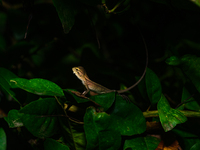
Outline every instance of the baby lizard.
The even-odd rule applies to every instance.
[[[144,38],[142,37],[145,47],[146,53],[146,63],[144,71],[142,75],[138,81],[134,84],[128,88],[124,90],[111,90],[101,85],[90,80],[85,70],[82,66],[77,67],[73,67],[72,70],[75,75],[81,80],[83,85],[86,87],[86,91],[85,91],[81,94],[85,95],[90,91],[92,91],[99,94],[108,93],[112,92],[123,93],[128,91],[135,87],[136,85],[140,83],[140,82],[143,78],[145,76],[148,63],[148,52],[146,44]]]

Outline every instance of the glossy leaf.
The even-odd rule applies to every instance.
[[[58,123],[58,118],[57,116],[53,116],[51,115],[55,115],[57,111],[57,101],[53,98],[47,98],[43,99],[40,99],[36,101],[34,101],[24,107],[20,110],[19,111],[15,110],[11,110],[5,120],[7,121],[10,127],[19,127],[24,125],[34,136],[42,138],[45,137],[49,137],[56,133],[57,132],[59,128]]]
[[[192,97],[189,99],[187,98],[191,96],[191,95],[188,90],[184,87],[183,89],[182,96],[182,102],[184,102],[184,104],[183,104],[185,108],[190,109],[188,110],[200,111],[200,108],[199,104],[195,101],[194,97]],[[189,100],[186,100],[187,99]]]
[[[69,147],[61,143],[60,143],[53,139],[49,138],[47,138],[44,143],[44,149],[47,150],[58,150],[56,149],[63,150],[70,150]]]
[[[7,145],[6,134],[3,128],[0,128],[0,150],[6,150]]]
[[[147,92],[149,99],[150,100],[152,104],[156,104],[160,99],[161,98],[162,90],[161,84],[158,77],[157,76],[152,70],[148,68],[146,74],[145,78],[146,82],[146,86]]]
[[[29,92],[39,95],[57,96],[64,96],[63,90],[57,85],[54,83],[50,81],[43,79],[38,78],[27,80],[28,79],[18,78],[13,78],[15,79],[11,79],[10,82],[15,83],[16,86],[28,92]]]
[[[132,150],[130,149],[135,150],[155,150],[160,142],[160,139],[150,136],[145,136],[147,137],[139,137],[130,139],[125,141],[124,145],[123,150],[130,150],[128,149]]]
[[[187,119],[181,112],[175,109],[171,108],[167,100],[163,94],[161,97],[161,98],[158,103],[157,107],[159,115],[160,121],[162,125],[162,126],[165,131],[166,132],[171,130],[178,124],[184,123]]]
[[[22,123],[21,117],[24,115],[18,112],[20,111],[14,109],[12,110],[10,110],[7,117],[4,117],[4,118],[7,122],[10,128],[14,128],[23,126],[23,121]]]
[[[112,150],[117,149],[120,147],[121,141],[121,137],[120,132],[115,129],[111,124],[113,124],[113,118],[109,115],[104,112],[100,113],[97,113],[93,107],[89,107],[84,117],[84,127],[86,135],[87,143],[87,148],[88,150],[97,149],[114,149]]]
[[[58,123],[58,116],[51,116],[56,114],[58,108],[59,108],[56,100],[54,99],[56,98],[47,98],[43,99],[40,99],[36,101],[32,102],[21,109],[21,110],[18,111],[24,115],[21,118],[22,121],[24,125],[34,136],[39,137],[49,137],[56,133],[57,132],[59,128]]]
[[[113,125],[115,129],[120,131],[121,135],[128,135],[128,136],[132,135],[139,134],[143,133],[146,129],[146,120],[143,115],[143,114],[139,108],[135,105],[133,103],[129,103],[122,98],[121,96],[117,95],[116,96],[116,100],[114,104],[113,108],[111,112],[109,112],[110,116],[112,117],[114,121],[112,122],[114,123]]]
[[[84,117],[84,128],[86,133],[86,137],[88,142],[87,148],[90,149],[94,149],[102,146],[107,148],[116,149],[120,145],[115,145],[121,140],[121,136],[119,135],[129,135],[127,136],[143,133],[146,129],[146,121],[142,113],[139,108],[138,109],[135,105],[131,103],[127,103],[121,96],[117,95],[116,98],[117,98],[112,109],[108,114],[104,112],[96,112],[94,108],[92,107],[88,108]],[[110,139],[108,143],[108,147],[103,143],[105,145],[100,145],[104,139],[105,138],[106,138]],[[114,143],[113,143],[113,140],[119,141]]]
[[[117,94],[115,92],[111,92],[111,93],[102,94],[89,97],[93,100],[93,101],[100,105],[103,109],[103,111],[107,111],[108,109],[109,108],[110,108],[114,101],[116,97],[115,95]]]
[[[0,66],[0,87],[2,88],[9,94],[20,104],[21,103],[17,100],[16,95],[11,89],[11,88],[15,88],[16,86],[14,84],[10,83],[10,80],[13,78],[17,78],[17,76],[8,70],[4,68],[1,68]]]
[[[74,1],[68,0],[53,0],[53,3],[56,8],[58,15],[62,24],[62,26],[64,30],[65,33],[68,33],[70,31],[74,24],[75,20],[75,13],[76,13],[75,11],[76,9]]]

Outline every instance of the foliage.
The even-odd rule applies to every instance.
[[[199,25],[200,5],[198,1],[179,0],[175,1],[139,0],[120,0],[116,1],[98,0],[28,0],[24,1],[16,0],[0,0],[0,135],[0,150],[21,149],[53,150],[58,149],[83,150],[91,150],[95,149],[106,150],[129,149],[136,150],[173,149],[191,150],[200,148],[199,115],[200,117],[200,62]],[[83,92],[83,87],[80,82],[72,72],[71,68],[75,66],[83,66],[92,80],[111,89],[124,89],[137,81],[143,72],[146,61],[145,54],[145,44],[148,49],[148,67],[144,79],[133,89],[123,95],[114,92],[96,95],[93,91],[84,96],[79,92]],[[145,43],[141,38],[144,37]]]

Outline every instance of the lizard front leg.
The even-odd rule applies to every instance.
[[[85,96],[90,90],[87,84],[85,84],[85,86],[86,90],[81,94]]]

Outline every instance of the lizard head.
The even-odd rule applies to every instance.
[[[73,67],[72,70],[75,75],[81,80],[83,80],[88,77],[87,76],[85,69],[81,66],[77,66],[79,67]]]

